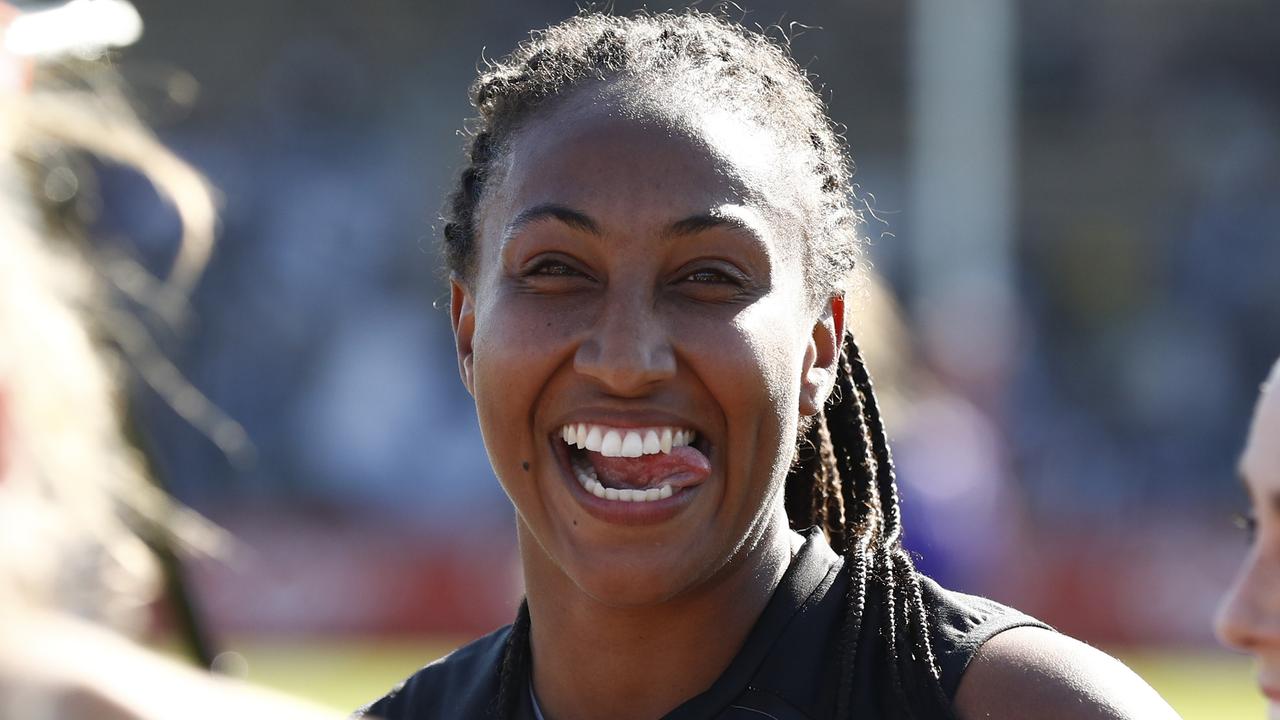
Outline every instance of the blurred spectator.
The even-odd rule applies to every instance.
[[[159,592],[160,568],[148,544],[178,543],[207,551],[217,548],[221,533],[147,483],[138,454],[126,442],[117,403],[115,356],[101,345],[103,330],[128,352],[145,351],[137,326],[112,310],[95,273],[82,258],[72,222],[60,224],[57,206],[75,197],[81,178],[66,166],[67,152],[80,149],[138,169],[172,200],[184,223],[185,242],[164,282],[135,274],[126,289],[158,315],[173,317],[201,271],[208,252],[213,220],[211,196],[198,174],[156,142],[109,88],[110,74],[86,58],[110,46],[130,43],[141,29],[136,11],[124,0],[79,0],[24,14],[0,2],[0,236],[0,717],[31,719],[298,718],[332,717],[318,708],[184,667],[127,639],[145,630],[149,605]],[[180,384],[161,387],[182,412],[195,414],[204,399]],[[162,381],[169,366],[145,353],[134,358],[153,364],[146,376]],[[77,57],[65,64],[54,60],[70,53]]]

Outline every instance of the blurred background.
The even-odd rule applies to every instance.
[[[1230,519],[1246,503],[1234,470],[1258,385],[1280,350],[1280,8],[1273,0],[794,2],[745,1],[731,15],[789,37],[796,60],[816,76],[852,151],[878,283],[861,292],[855,322],[888,399],[887,417],[904,486],[907,538],[926,570],[950,586],[996,597],[1126,658],[1189,718],[1261,717],[1248,663],[1214,648],[1210,617],[1247,544]],[[219,247],[194,299],[196,324],[166,347],[189,379],[247,433],[198,430],[140,384],[133,401],[139,435],[173,493],[234,532],[244,544],[228,561],[190,566],[196,607],[225,651],[221,666],[349,709],[372,698],[437,654],[512,619],[520,587],[510,507],[492,475],[456,366],[437,255],[437,214],[460,166],[467,89],[482,58],[503,55],[533,29],[573,14],[574,2],[253,1],[134,0],[146,24],[144,37],[118,59],[143,114],[165,140],[209,175],[223,196]],[[101,167],[97,242],[162,269],[174,252],[178,222],[139,177]]]

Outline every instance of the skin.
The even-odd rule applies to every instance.
[[[481,203],[475,278],[453,280],[451,302],[461,376],[472,393],[491,462],[514,506],[531,616],[534,690],[549,719],[658,718],[711,685],[735,655],[781,578],[799,538],[788,529],[781,491],[800,418],[817,412],[832,388],[845,311],[842,297],[815,302],[806,286],[801,241],[805,207],[790,189],[794,171],[776,137],[722,112],[676,109],[605,86],[561,99],[525,124],[508,145]],[[1123,703],[1151,689],[1103,654],[1046,631],[1010,631],[981,651],[962,685],[957,709],[964,718],[1038,718],[1176,718],[1161,701]],[[657,421],[694,427],[710,445],[711,475],[679,513],[655,525],[607,523],[583,511],[555,448],[563,423]],[[1090,693],[1116,700],[1104,706],[1081,704]]]
[[[1216,619],[1215,628],[1220,641],[1229,647],[1252,654],[1256,661],[1259,687],[1269,700],[1268,716],[1274,720],[1280,717],[1280,380],[1280,363],[1276,364],[1260,396],[1246,444],[1239,465],[1239,472],[1250,497],[1255,526],[1251,546],[1234,582],[1224,598]]]

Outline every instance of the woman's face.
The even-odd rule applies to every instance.
[[[1224,644],[1255,655],[1258,667],[1258,683],[1270,702],[1270,718],[1280,718],[1280,365],[1277,365],[1259,401],[1245,449],[1240,462],[1240,471],[1250,497],[1256,526],[1249,553],[1220,609],[1216,624],[1219,637]]]
[[[516,508],[525,562],[551,568],[594,598],[617,606],[662,602],[707,582],[766,535],[787,528],[780,490],[792,457],[798,417],[816,410],[829,387],[840,326],[828,306],[815,309],[805,292],[799,212],[779,168],[785,166],[772,135],[725,115],[666,111],[624,102],[601,91],[585,91],[561,101],[518,131],[495,171],[481,206],[476,274],[467,287],[454,283],[453,308],[462,376],[473,396],[490,461]]]

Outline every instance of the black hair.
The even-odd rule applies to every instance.
[[[447,267],[460,282],[469,283],[474,271],[478,213],[486,186],[495,179],[496,163],[521,128],[551,101],[594,83],[630,83],[643,92],[689,90],[688,97],[735,110],[774,132],[787,151],[810,171],[794,181],[807,190],[806,278],[813,298],[824,301],[846,290],[860,251],[860,214],[855,208],[846,149],[809,77],[797,66],[781,43],[709,13],[687,11],[622,17],[588,12],[535,34],[506,58],[487,64],[472,87],[471,99],[479,114],[470,132],[468,163],[445,209],[444,252]],[[880,703],[892,717],[950,715],[932,646],[917,572],[902,545],[902,525],[897,488],[885,430],[866,365],[851,333],[842,343],[835,388],[820,413],[803,425],[796,460],[787,478],[784,501],[792,528],[820,527],[844,557],[850,580],[839,643],[840,679],[836,718],[848,718],[852,712],[855,665],[863,642],[873,643],[884,655],[871,660],[889,670],[893,692]],[[522,603],[505,652],[493,713],[499,718],[510,717],[528,676],[529,613]],[[862,637],[867,615],[879,612],[884,638]]]

